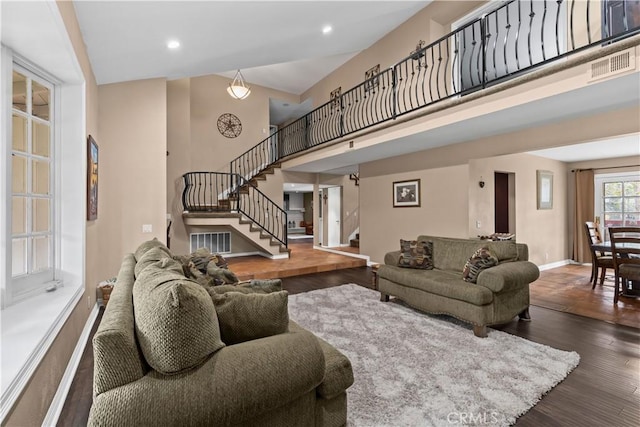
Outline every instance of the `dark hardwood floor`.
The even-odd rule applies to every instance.
[[[640,329],[616,324],[542,307],[532,306],[530,312],[533,320],[529,322],[513,321],[498,328],[512,334],[560,349],[577,351],[581,357],[580,364],[568,377],[545,396],[528,412],[519,418],[516,425],[521,426],[636,426],[640,424]],[[86,426],[92,397],[93,354],[90,342],[85,350],[57,426]],[[353,283],[372,288],[371,268],[360,267],[287,278],[283,278],[283,287],[292,294],[349,283]]]

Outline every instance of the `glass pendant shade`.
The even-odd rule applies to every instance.
[[[247,86],[241,73],[240,70],[238,70],[232,82],[227,89],[227,91],[232,98],[237,99],[244,99],[248,97],[251,92],[250,87]]]

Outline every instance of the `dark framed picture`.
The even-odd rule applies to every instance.
[[[98,174],[99,154],[98,145],[91,135],[88,136],[87,157],[87,221],[96,220],[98,212]]]
[[[393,207],[420,207],[420,179],[415,180],[393,182]]]

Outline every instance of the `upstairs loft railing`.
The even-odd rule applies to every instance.
[[[640,15],[638,1],[544,0],[512,0],[504,4],[422,48],[418,49],[404,59],[277,131],[231,162],[231,171],[249,180],[271,165],[289,156],[396,118],[444,100],[476,91],[597,45],[608,44],[640,32]]]
[[[287,222],[287,213],[250,182],[237,174],[214,172],[190,172],[183,175],[184,187],[182,198],[183,209],[188,212],[212,213],[219,212],[240,213],[250,220],[265,233],[286,247],[288,243],[286,226]]]

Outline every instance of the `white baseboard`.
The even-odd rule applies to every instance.
[[[568,265],[572,263],[571,260],[567,259],[565,260],[564,260],[552,263],[542,265],[538,266],[539,270],[543,271],[563,266]]]
[[[320,246],[315,246],[314,244],[313,249],[315,249],[320,250],[340,255],[342,255],[366,260],[368,265],[370,258],[368,255],[357,254],[336,250],[331,249]],[[346,245],[344,246],[348,246],[350,245]]]
[[[56,426],[72,383],[83,353],[90,336],[91,331],[99,312],[99,305],[95,304],[86,322],[82,332],[75,347],[66,369],[46,415],[41,426]]]

